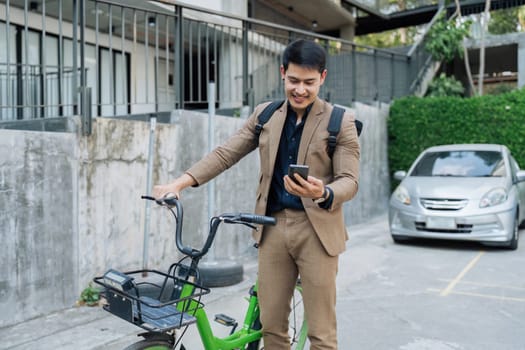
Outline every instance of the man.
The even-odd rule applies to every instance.
[[[337,140],[337,144],[332,158],[327,154],[328,123],[333,106],[317,97],[327,75],[325,50],[313,41],[299,40],[293,42],[285,49],[280,73],[283,80],[287,100],[265,125],[257,140],[255,132],[257,117],[267,104],[259,105],[241,129],[227,141],[194,165],[181,176],[168,185],[154,187],[153,196],[160,197],[171,193],[178,197],[185,187],[202,185],[230,167],[258,146],[260,154],[260,180],[256,195],[255,214],[275,216],[277,224],[254,232],[254,237],[259,246],[259,296],[265,349],[272,350],[289,349],[288,326],[289,304],[299,274],[303,288],[303,300],[309,328],[310,349],[337,349],[337,342],[335,305],[336,301],[336,274],[339,254],[344,251],[347,237],[341,204],[355,196],[358,188],[358,179],[360,150],[353,116],[345,112]],[[295,174],[296,182],[287,175],[289,164],[309,165],[309,175],[306,180]]]

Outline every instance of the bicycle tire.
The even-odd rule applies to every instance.
[[[296,288],[295,288],[291,303],[291,310],[289,318],[289,335],[292,350],[304,350],[310,347],[307,337],[308,330],[305,316],[303,299],[302,296],[302,289],[299,282]],[[261,340],[258,340],[248,344],[247,350],[255,350],[264,349],[264,346],[260,347]],[[255,329],[261,329],[262,325],[258,316],[252,328]]]
[[[169,350],[173,349],[173,345],[170,341],[166,340],[156,339],[146,339],[130,345],[123,350]]]
[[[309,344],[307,335],[308,329],[306,320],[303,300],[302,293],[302,288],[299,281],[297,286],[294,291],[289,319],[289,333],[291,345],[291,350],[300,350],[309,349],[310,345]]]

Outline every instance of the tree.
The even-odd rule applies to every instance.
[[[404,46],[413,44],[418,33],[418,27],[405,27],[378,33],[374,33],[361,36],[355,38],[355,42],[360,45],[370,46],[380,48],[384,48]],[[421,0],[388,0],[382,10],[386,10],[389,12],[396,12],[419,7],[421,6]],[[437,3],[439,0],[434,0],[433,3]]]
[[[521,32],[525,30],[525,6],[521,6],[520,8],[519,6],[517,10],[518,14],[518,20]]]
[[[482,30],[480,42],[480,61],[478,79],[478,94],[480,97],[483,93],[484,68],[485,66],[485,32],[487,31],[489,15],[490,7],[490,0],[486,0],[485,6],[485,10],[482,16]]]
[[[453,96],[460,97],[464,94],[464,88],[462,84],[452,76],[448,77],[442,72],[439,77],[433,79],[429,86],[426,96],[431,97],[449,97]]]
[[[475,90],[471,73],[469,60],[468,51],[464,44],[463,46],[462,44],[463,49],[463,53],[464,63],[468,81],[469,81],[470,91],[475,94]],[[459,0],[455,0],[456,7],[456,11],[453,17],[457,17],[461,19],[462,15],[461,14],[461,10]],[[469,27],[470,29],[470,25],[469,23]]]
[[[425,40],[425,49],[431,54],[433,59],[437,61],[451,62],[456,56],[462,57],[464,56],[463,43],[463,39],[469,36],[469,29],[472,22],[470,21],[462,21],[464,22],[454,21],[454,16],[449,20],[447,20],[443,17],[437,21],[430,29]]]
[[[359,45],[369,46],[379,48],[386,48],[404,46],[409,45],[413,43],[416,32],[416,28],[406,28],[405,34],[404,36],[400,30],[391,30],[378,33],[375,33],[359,36],[355,38],[355,43]]]
[[[511,8],[507,9],[492,11],[490,14],[490,20],[488,25],[488,29],[489,33],[497,35],[515,32],[519,31],[521,25],[519,13],[520,13],[520,8],[516,7]],[[525,10],[525,6],[521,6],[521,11]]]

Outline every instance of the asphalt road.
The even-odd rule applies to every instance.
[[[401,245],[393,243],[388,232],[386,217],[380,217],[366,224],[350,227],[350,238],[347,251],[340,257],[338,280],[338,324],[339,350],[525,350],[525,230],[521,232],[522,244],[516,251],[488,248],[475,244],[437,241],[419,241]],[[0,349],[64,349],[87,350],[120,349],[138,340],[136,335],[140,329],[105,312],[99,308],[72,308],[13,326],[0,329]],[[221,311],[241,321],[246,306],[243,300],[256,276],[256,266],[245,266],[245,278],[239,285],[214,289],[205,303],[210,317]],[[183,339],[188,350],[198,350],[202,348],[193,325]],[[215,332],[226,336],[228,329],[212,322]]]
[[[389,235],[385,219],[371,224],[369,229],[360,225],[351,236],[347,252],[342,255],[340,263],[344,272],[339,275],[338,311],[340,348],[362,350],[420,350],[424,349],[441,350],[517,350],[525,348],[525,231],[521,230],[521,246],[515,251],[484,247],[479,244],[444,241],[417,241],[402,245],[394,244]]]

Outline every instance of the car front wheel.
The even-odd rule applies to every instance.
[[[411,239],[409,237],[398,235],[391,235],[393,241],[398,244],[402,244],[407,242]]]

